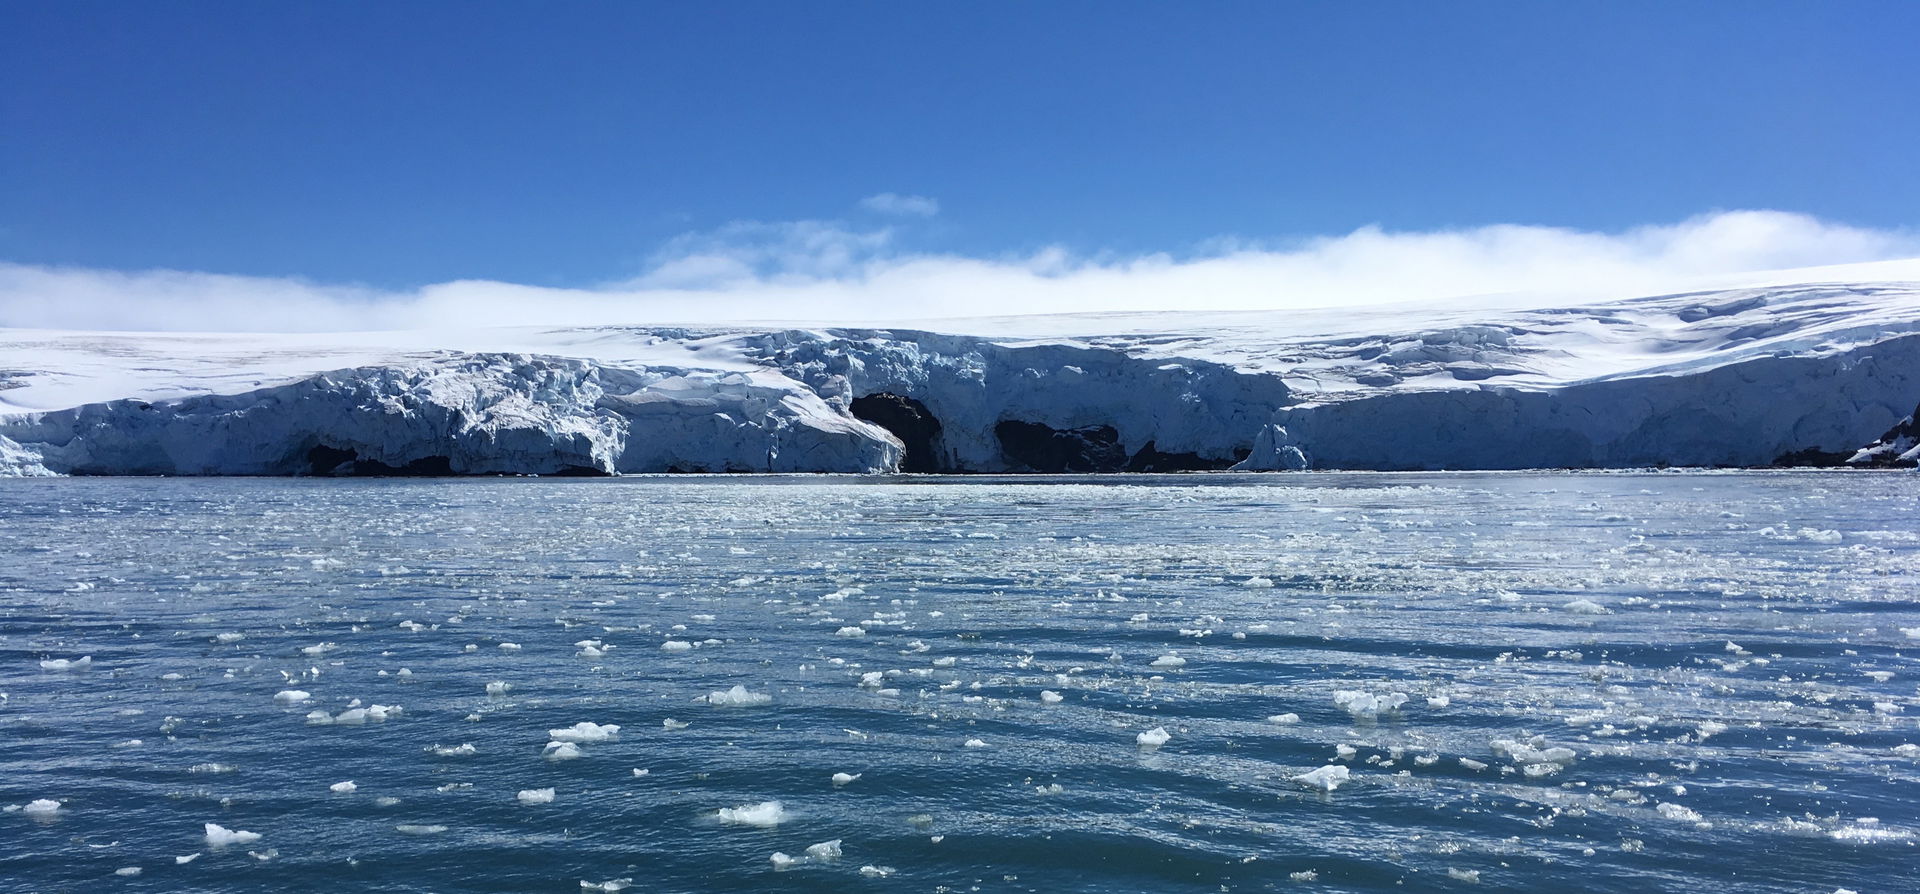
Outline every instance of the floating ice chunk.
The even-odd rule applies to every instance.
[[[1259,589],[1272,588],[1275,584],[1270,578],[1258,576],[1248,578],[1241,583],[1242,587]]]
[[[1289,879],[1295,882],[1299,882],[1303,883],[1317,881],[1319,877],[1317,871],[1309,869],[1310,870],[1295,871],[1289,873]]]
[[[67,672],[87,670],[92,666],[92,656],[84,656],[76,659],[51,659],[39,661],[39,666],[44,670],[60,672]]]
[[[324,655],[338,648],[336,643],[328,642],[324,642],[315,645],[304,647],[300,650],[302,655],[310,657],[316,657]]]
[[[1449,878],[1471,884],[1479,883],[1480,878],[1480,870],[1468,870],[1451,867],[1447,868],[1447,874]]]
[[[135,866],[129,866],[116,869],[114,873],[116,876],[127,877],[139,876],[143,871],[141,867]]]
[[[1357,754],[1357,748],[1351,744],[1341,743],[1336,745],[1336,757],[1340,760],[1352,760]]]
[[[957,658],[950,656],[934,658],[931,663],[934,667],[945,668],[956,666]]]
[[[583,751],[575,744],[571,742],[551,741],[544,747],[542,756],[548,761],[556,761],[577,759],[585,756]]]
[[[856,626],[843,626],[836,631],[835,635],[843,637],[857,638],[866,636],[866,629]]]
[[[1063,701],[1064,697],[1060,693],[1050,690],[1042,690],[1039,697],[1042,704],[1057,704]]]
[[[600,892],[618,892],[623,891],[632,886],[633,882],[632,878],[621,878],[598,882],[580,881],[580,886],[583,891]]]
[[[1427,703],[1430,707],[1439,708],[1449,707],[1451,701],[1450,697],[1445,695],[1432,696],[1427,698]]]
[[[437,824],[401,824],[395,826],[395,830],[401,834],[413,836],[423,836],[440,834],[448,831],[448,826]]]
[[[691,651],[694,647],[693,643],[688,641],[676,640],[667,640],[662,643],[660,650],[670,652],[682,652]]]
[[[707,697],[708,704],[717,707],[740,707],[763,706],[771,703],[772,697],[768,694],[751,692],[743,685],[737,684],[728,690],[711,692]]]
[[[35,799],[19,808],[20,812],[30,816],[45,817],[53,816],[61,812],[63,802],[52,799]]]
[[[599,724],[583,721],[570,727],[561,729],[552,729],[548,731],[550,739],[556,742],[589,744],[609,741],[617,737],[621,726],[613,724]]]
[[[357,785],[352,781],[343,781],[331,785],[328,789],[332,792],[340,794],[349,794],[357,791]]]
[[[521,651],[523,648],[521,644],[510,642],[501,642],[496,645],[497,649],[503,651]]]
[[[204,827],[205,839],[210,846],[219,847],[235,844],[247,844],[260,840],[262,835],[249,831],[231,830],[215,823],[206,823]]]
[[[184,865],[192,862],[202,856],[202,853],[197,852],[192,854],[183,856],[176,856],[174,859],[176,865]]]
[[[775,852],[768,857],[772,865],[775,870],[784,870],[789,868],[797,863],[804,861],[782,852]]]
[[[1140,733],[1136,736],[1136,742],[1140,747],[1150,749],[1157,749],[1172,739],[1171,734],[1163,727],[1157,727]]]
[[[1160,668],[1180,668],[1186,666],[1187,661],[1175,654],[1167,654],[1154,659],[1149,666]]]
[[[831,778],[832,784],[836,787],[844,786],[860,779],[863,774],[851,774],[843,772],[835,772]]]
[[[477,753],[477,749],[472,743],[463,743],[456,746],[448,746],[437,744],[432,745],[427,748],[428,753],[440,757],[455,757],[470,756]]]
[[[1909,638],[1920,639],[1920,627],[1912,627],[1908,628],[1899,628],[1902,634]]]
[[[1585,599],[1575,599],[1562,606],[1562,611],[1578,614],[1592,614],[1596,615],[1610,613],[1609,609],[1595,602]]]
[[[769,828],[773,827],[789,818],[780,801],[767,801],[759,803],[719,809],[715,815],[722,823]]]
[[[502,681],[493,681],[485,684],[485,693],[491,696],[497,696],[504,695],[510,692],[513,687],[510,683]]]
[[[1351,771],[1347,767],[1339,765],[1325,765],[1318,769],[1291,777],[1294,780],[1326,792],[1331,792],[1350,779]]]
[[[1463,757],[1458,759],[1459,765],[1466,769],[1478,772],[1487,769],[1488,765],[1487,763],[1472,759]]]
[[[1396,711],[1409,699],[1405,693],[1393,692],[1375,694],[1357,690],[1340,690],[1335,693],[1333,700],[1335,705],[1345,710],[1357,720],[1374,720],[1380,714]]]
[[[1910,758],[1920,757],[1920,746],[1912,743],[1906,743],[1892,747],[1892,753],[1898,756]]]
[[[1494,740],[1489,744],[1495,753],[1503,755],[1516,764],[1555,764],[1563,767],[1573,762],[1578,755],[1572,750],[1564,747],[1547,747],[1544,736],[1536,736],[1524,741],[1501,739]]]
[[[1663,818],[1676,821],[1695,822],[1700,822],[1702,818],[1698,812],[1684,806],[1669,802],[1663,802],[1656,806],[1657,813]]]
[[[334,717],[324,710],[315,710],[308,713],[305,718],[308,723],[314,725],[324,725],[334,723]]]
[[[813,860],[822,861],[830,861],[839,859],[843,855],[842,846],[842,839],[833,839],[808,846],[805,851],[806,855]]]
[[[309,701],[312,697],[310,693],[302,690],[282,690],[274,695],[274,701],[279,704],[288,705],[294,705]]]
[[[236,643],[246,639],[246,635],[242,633],[232,632],[225,632],[215,635],[212,639],[213,642],[224,645]]]
[[[645,777],[650,775],[650,769],[634,768],[631,771],[632,776],[636,778]]]
[[[876,878],[884,878],[889,877],[897,871],[892,867],[869,865],[865,865],[860,868],[859,872],[863,877]]]
[[[524,806],[534,806],[548,804],[555,800],[556,792],[554,788],[548,788],[520,790],[516,796],[517,802]]]
[[[1272,723],[1284,725],[1289,724],[1295,724],[1301,721],[1298,714],[1290,712],[1268,716],[1267,720]]]
[[[678,730],[687,728],[691,723],[681,721],[671,718],[666,718],[662,720],[662,725],[665,730]]]
[[[970,738],[964,742],[964,747],[969,748],[983,748],[988,746],[984,740],[976,738]]]

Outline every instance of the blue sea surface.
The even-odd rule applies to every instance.
[[[1199,475],[1086,478],[637,478],[602,480],[0,480],[0,891],[35,891],[1193,891],[1911,892],[1920,889],[1920,475],[1832,472]],[[258,839],[210,844],[208,824]]]

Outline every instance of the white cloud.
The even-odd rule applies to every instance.
[[[865,197],[859,204],[862,209],[879,214],[912,217],[931,217],[937,215],[940,209],[938,201],[932,198],[915,195],[905,195],[888,192]]]
[[[556,325],[783,320],[876,324],[943,317],[1101,311],[1294,309],[1408,302],[1485,302],[1599,300],[1765,280],[1756,271],[1920,257],[1920,234],[1853,227],[1782,212],[1739,211],[1611,233],[1512,225],[1432,232],[1393,232],[1370,226],[1348,234],[1284,243],[1216,242],[1201,256],[1080,257],[1057,247],[1021,256],[991,258],[901,251],[890,229],[855,229],[835,222],[743,223],[672,240],[638,277],[592,289],[558,289],[489,281],[454,281],[398,292],[286,279],[169,271],[121,272],[0,263],[0,326],[132,330],[338,330],[493,325]]]

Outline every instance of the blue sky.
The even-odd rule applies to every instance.
[[[1193,257],[1378,228],[1422,234],[1513,223],[1612,234],[1726,209],[1777,209],[1876,232],[1909,233],[1920,214],[1919,3],[1720,3],[502,3],[12,2],[0,7],[0,263],[106,271],[181,270],[404,290],[463,279],[589,289],[649,275],[696,247],[720,244],[758,270],[791,262],[795,227],[820,227],[839,252],[994,259],[1064,252],[1083,258]]]

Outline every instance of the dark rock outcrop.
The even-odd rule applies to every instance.
[[[1914,413],[1897,423],[1876,441],[1862,448],[1845,462],[1849,465],[1859,467],[1888,467],[1911,468],[1920,466],[1920,406],[1916,406]]]
[[[1060,431],[1042,423],[1017,420],[1003,420],[996,424],[994,431],[1009,466],[1038,473],[1103,473],[1124,471],[1129,460],[1115,428],[1109,425],[1092,426]]]
[[[1225,458],[1205,457],[1195,453],[1172,453],[1158,451],[1154,441],[1149,441],[1128,460],[1124,471],[1138,473],[1157,473],[1224,470],[1246,457],[1248,450],[1235,451],[1238,455]]]

